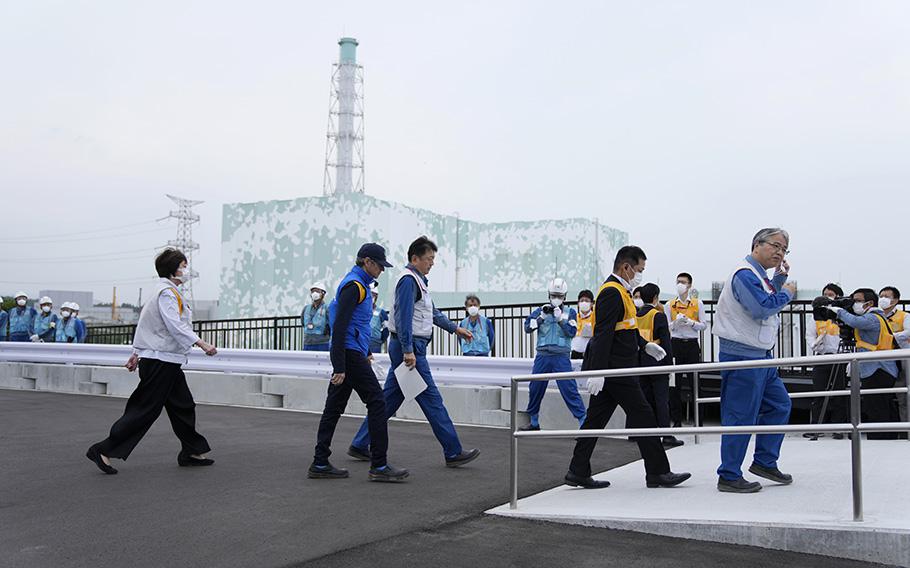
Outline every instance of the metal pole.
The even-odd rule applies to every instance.
[[[694,411],[695,417],[695,428],[701,426],[701,420],[699,420],[698,403],[699,396],[698,395],[698,372],[692,374],[692,389],[693,395],[692,397],[693,401],[692,403],[695,407]],[[695,436],[695,443],[698,444],[698,433]]]
[[[518,493],[518,439],[515,435],[518,427],[517,401],[518,387],[518,382],[512,378],[510,388],[511,389],[510,396],[511,431],[510,448],[510,509],[514,510],[517,509]]]
[[[859,522],[863,521],[863,499],[861,445],[861,434],[856,427],[860,424],[861,410],[860,393],[861,381],[858,361],[854,360],[850,362],[851,376],[851,422],[854,427],[852,434],[851,445],[852,480],[853,508],[853,520]]]
[[[907,394],[905,392],[906,402],[905,415],[898,418],[904,421],[910,421],[910,359],[904,359],[902,363],[903,379],[903,386],[908,388]],[[910,431],[908,431],[908,441],[910,441]]]

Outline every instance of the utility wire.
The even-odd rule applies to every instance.
[[[114,251],[106,253],[101,253],[85,255],[77,255],[49,258],[51,257],[38,257],[10,258],[0,257],[0,262],[64,262],[93,259],[112,260],[116,257],[121,257],[124,255],[129,255],[135,253],[149,253],[157,249],[147,248],[136,249],[121,251]],[[134,255],[126,258],[142,258],[146,256]]]
[[[12,245],[48,244],[79,241],[95,240],[102,239],[109,239],[119,237],[127,237],[140,234],[156,233],[171,227],[158,227],[158,228],[139,231],[134,231],[86,237],[50,239],[40,241],[36,240],[15,242],[11,242],[0,239],[0,243],[8,243]]]
[[[152,220],[142,221],[118,226],[65,233],[61,233],[45,235],[40,235],[25,237],[17,237],[0,239],[0,242],[11,243],[33,241],[42,241],[62,237],[75,236],[98,233],[135,227],[158,223],[159,220]]]

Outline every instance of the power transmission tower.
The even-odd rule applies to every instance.
[[[351,38],[339,39],[340,51],[339,62],[335,63],[331,82],[324,179],[324,195],[364,193],[363,67],[356,62],[357,39]]]
[[[193,252],[199,249],[199,244],[192,240],[192,226],[200,221],[200,216],[192,211],[192,207],[203,203],[203,201],[187,199],[168,194],[168,198],[178,205],[178,209],[170,211],[169,215],[162,219],[174,218],[178,220],[177,233],[177,239],[167,241],[167,246],[174,247],[182,251],[187,258],[187,262],[190,268],[190,279],[182,285],[182,294],[193,306],[193,295],[192,284],[198,273],[193,269],[194,265],[192,261]]]

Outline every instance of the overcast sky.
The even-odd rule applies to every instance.
[[[585,216],[625,230],[650,255],[645,277],[670,289],[677,271],[691,271],[702,290],[725,278],[760,226],[781,225],[791,231],[792,273],[802,288],[816,288],[833,279],[849,288],[895,284],[910,291],[908,186],[910,160],[910,3],[902,1],[608,2],[301,2],[0,0],[0,178],[4,207],[0,233],[0,293],[47,288],[93,289],[98,301],[107,299],[114,280],[122,299],[135,301],[140,279],[151,274],[154,247],[175,236],[175,222],[155,224],[171,207],[165,192],[201,199],[196,299],[217,298],[222,203],[321,195],[330,74],[342,34],[359,39],[358,59],[365,67],[366,193],[482,222]]]

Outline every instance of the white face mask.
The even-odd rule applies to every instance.
[[[181,271],[181,275],[177,275],[175,274],[173,278],[180,281],[180,283],[186,283],[192,278],[191,274],[191,270],[188,264],[187,266],[181,269],[177,269],[180,273]]]
[[[578,301],[578,306],[581,312],[586,313],[590,312],[592,306],[590,301]]]
[[[891,298],[885,297],[881,297],[879,300],[878,304],[879,308],[883,310],[887,310],[891,307],[892,303],[892,302]]]
[[[474,305],[467,307],[467,311],[469,315],[473,317],[474,316],[478,315],[479,311],[479,307],[477,306],[472,306]]]
[[[644,301],[640,298],[634,298],[633,301],[634,305],[638,308],[640,308],[644,306]]]
[[[687,285],[683,283],[677,283],[677,287],[678,295],[680,296],[685,295],[688,291],[688,285]]]
[[[46,306],[42,306],[42,312],[46,314],[49,313],[50,313],[51,309],[51,306],[44,305]]]
[[[855,302],[853,305],[852,311],[857,315],[861,315],[865,313],[866,309],[865,311],[864,303],[859,302]]]
[[[553,297],[555,298],[550,298],[550,304],[554,307],[558,307],[562,305],[563,301],[563,299]]]
[[[23,307],[26,305],[27,301],[26,299],[18,299],[17,301],[17,305],[21,307]]]
[[[71,314],[72,313],[68,310],[62,310],[61,313],[62,317],[65,318],[69,318]]]
[[[643,280],[643,272],[636,272],[632,279],[629,283],[633,289],[638,287],[642,284]]]
[[[317,291],[313,291],[315,292],[311,292],[311,297],[314,302],[318,301],[322,298],[322,294]]]

